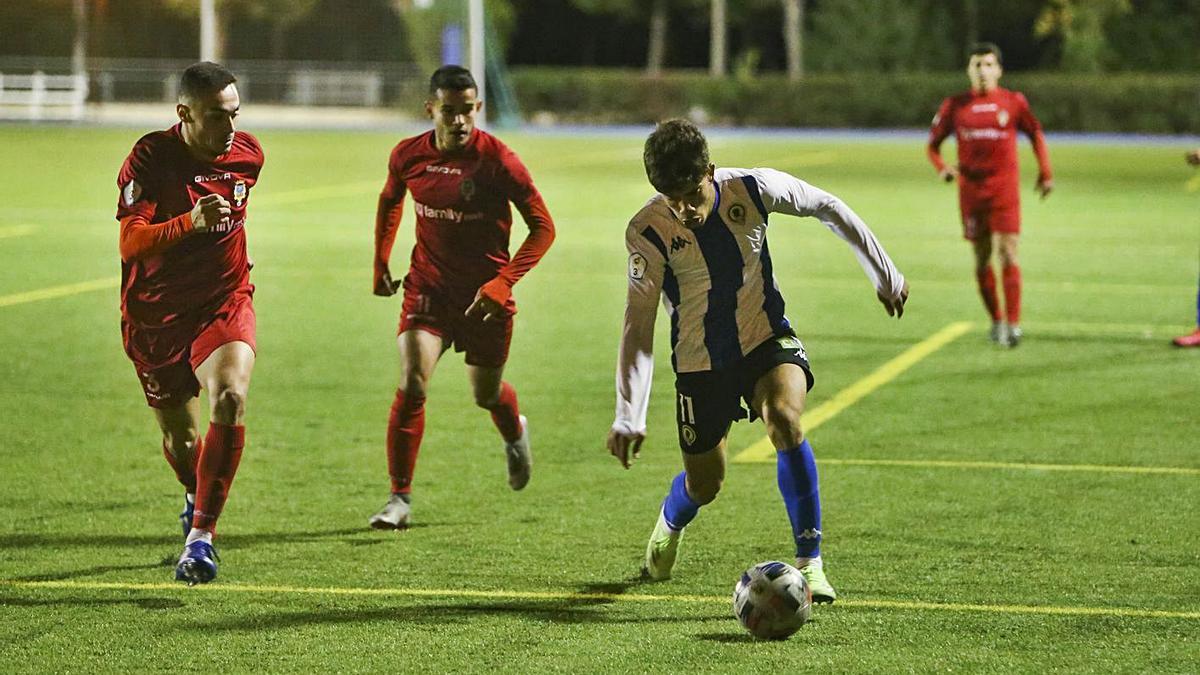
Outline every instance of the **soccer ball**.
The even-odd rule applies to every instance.
[[[733,611],[741,625],[756,638],[780,640],[785,639],[794,633],[809,620],[811,613],[811,591],[803,575],[794,567],[783,562],[771,561],[757,564],[744,572],[735,587],[733,594]]]

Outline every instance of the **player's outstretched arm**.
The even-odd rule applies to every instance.
[[[946,164],[941,155],[940,146],[953,130],[952,121],[952,99],[944,99],[931,125],[930,134],[926,149],[927,158],[938,173],[939,178],[945,182],[952,182],[958,177],[958,171],[956,166]]]
[[[863,220],[847,205],[835,196],[784,172],[763,168],[746,172],[755,177],[763,204],[768,212],[805,217],[815,217],[851,246],[862,268],[874,286],[889,315],[900,317],[908,294],[908,287],[904,276],[899,272],[879,241]],[[736,174],[744,170],[726,170]]]

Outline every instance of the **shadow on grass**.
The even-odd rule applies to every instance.
[[[202,622],[183,622],[177,628],[184,631],[225,632],[275,630],[316,626],[370,623],[403,624],[441,628],[459,622],[488,617],[518,617],[525,620],[558,624],[614,624],[694,623],[728,619],[725,614],[698,616],[640,616],[606,611],[590,600],[580,601],[525,601],[395,606],[366,609],[323,609],[315,611],[283,612],[234,617]]]
[[[31,548],[110,547],[127,548],[169,546],[173,548],[182,545],[182,537],[177,532],[173,534],[151,535],[133,535],[105,533],[15,533],[0,535],[0,549],[17,548]],[[345,528],[322,531],[239,533],[218,536],[219,548],[240,549],[262,544],[292,544],[323,541],[340,538],[349,538],[348,543],[358,545],[370,542],[364,538],[379,535],[365,528]]]
[[[35,582],[40,581],[60,581],[94,576],[114,572],[132,571],[158,569],[165,564],[174,565],[176,561],[172,558],[158,563],[135,565],[109,565],[97,566],[76,570],[29,575],[14,578],[19,581]]]
[[[38,599],[4,596],[0,596],[0,607],[6,606],[13,607],[48,607],[71,606],[91,607],[100,606],[132,605],[143,609],[150,610],[179,609],[186,606],[186,603],[174,598],[153,597],[112,599],[73,597],[46,599]]]

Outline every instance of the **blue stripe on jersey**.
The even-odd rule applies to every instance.
[[[679,332],[677,307],[680,301],[680,293],[678,281],[668,263],[664,272],[662,289],[671,303],[673,310],[670,314],[671,328],[672,369],[677,371],[677,364],[675,352]],[[667,250],[665,244],[659,235],[650,227],[646,227],[640,234],[659,250],[665,260],[667,260]]]
[[[702,227],[693,230],[708,270],[711,285],[708,294],[708,307],[704,318],[705,342],[713,371],[734,363],[742,357],[736,313],[737,309],[737,293],[743,284],[744,261],[735,237],[714,209]]]
[[[648,226],[641,233],[647,240],[659,250],[665,261],[667,258],[667,250],[664,243],[657,233],[652,228]]]
[[[768,219],[768,213],[762,200],[757,182],[753,176],[741,176],[741,180],[753,202],[763,219],[765,224]]]
[[[762,248],[760,252],[760,259],[764,293],[763,309],[766,313],[774,335],[779,335],[787,333],[791,330],[789,322],[784,314],[784,300],[776,285],[773,273],[773,267],[769,251],[767,239],[764,235]]]

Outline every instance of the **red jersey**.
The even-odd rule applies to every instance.
[[[380,196],[375,235],[375,277],[378,282],[388,265],[406,194],[411,194],[416,220],[414,245],[406,284],[442,292],[458,302],[469,302],[486,283],[485,294],[501,304],[511,304],[511,286],[539,261],[554,239],[554,223],[524,164],[506,145],[490,134],[476,128],[462,151],[447,156],[436,148],[434,130],[398,142],[390,156],[387,181]],[[516,206],[531,232],[516,254],[510,260],[509,247],[512,218],[510,203]]]
[[[1019,177],[1016,136],[1018,130],[1030,137],[1039,167],[1039,179],[1051,180],[1051,171],[1041,124],[1033,114],[1023,93],[997,88],[987,93],[966,92],[944,99],[933,120],[927,151],[928,157],[940,173],[945,167],[939,149],[942,142],[952,133],[956,135],[960,188],[998,197],[1007,193],[1015,198],[1019,193]]]
[[[169,129],[148,134],[137,142],[121,168],[117,182],[120,191],[116,217],[121,223],[122,276],[121,293],[122,322],[129,356],[147,367],[157,367],[179,359],[205,316],[217,310],[234,292],[251,290],[244,228],[249,195],[258,178],[265,157],[256,138],[244,132],[236,132],[231,150],[209,163],[191,156],[181,134],[180,124]],[[190,213],[199,197],[215,193],[227,199],[232,211],[228,221],[203,233],[192,232]]]

